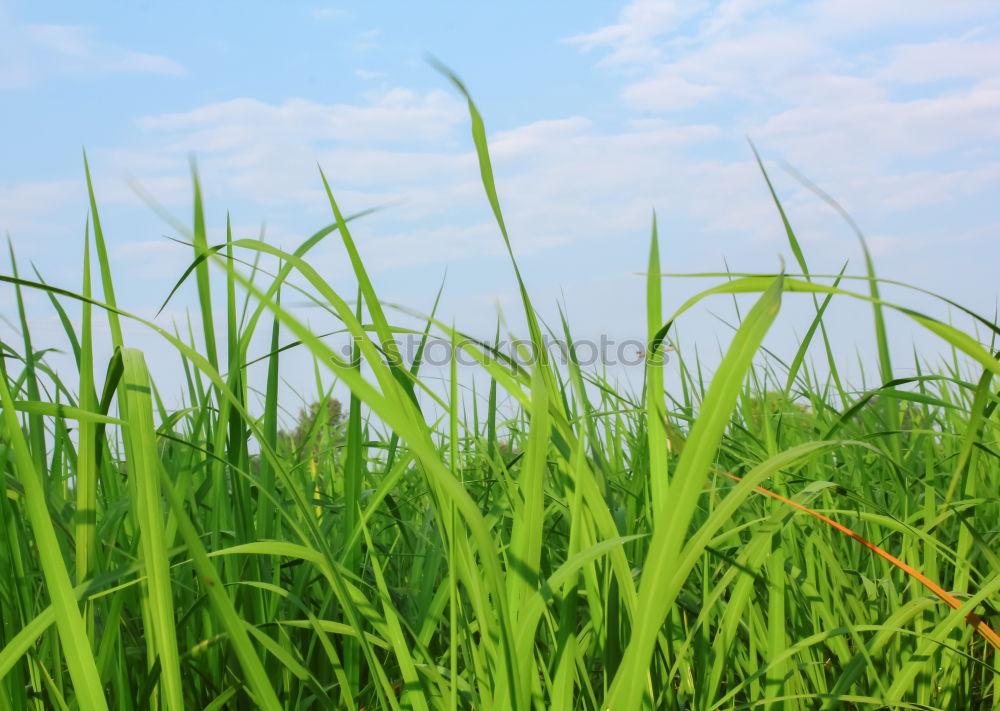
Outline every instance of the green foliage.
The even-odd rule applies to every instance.
[[[290,432],[281,432],[281,438],[289,442],[295,452],[305,451],[309,442],[314,442],[313,449],[314,454],[321,441],[330,444],[339,443],[343,438],[344,423],[346,416],[339,400],[331,397],[321,401],[314,401],[307,407],[301,409],[294,427]]]
[[[761,397],[753,396],[745,399],[744,406],[744,421],[749,431],[758,435],[762,433],[766,425],[771,422],[798,429],[807,429],[813,426],[816,420],[807,404],[795,401],[788,397],[783,392],[767,391]]]
[[[995,354],[970,333],[881,299],[870,259],[858,291],[841,286],[853,277],[809,275],[801,248],[774,195],[800,274],[728,275],[664,319],[659,268],[660,247],[654,222],[646,293],[650,350],[643,392],[638,396],[573,362],[519,368],[430,315],[421,336],[438,335],[476,361],[490,389],[464,400],[455,367],[445,387],[383,346],[398,329],[377,293],[330,186],[325,185],[334,221],[289,253],[259,240],[233,238],[210,248],[196,179],[190,266],[174,288],[195,290],[203,319],[214,319],[211,280],[224,279],[225,316],[195,325],[184,339],[116,306],[94,189],[80,293],[10,274],[0,280],[13,286],[24,338],[0,345],[0,482],[0,709],[513,709],[646,710],[919,708],[961,711],[997,708],[1000,696],[1000,655],[983,623],[996,627],[1000,595],[1000,473]],[[827,345],[823,314],[833,298],[862,300],[872,308],[883,379],[874,389],[850,391],[826,347],[821,368],[807,358],[814,337]],[[657,355],[678,318],[703,300],[740,293],[756,298],[711,378],[679,345],[667,367]],[[278,428],[282,328],[352,397],[345,408],[322,387],[287,433]],[[954,357],[938,365],[915,361],[916,376],[892,379],[883,313],[892,309],[939,336]],[[146,325],[175,352],[186,377],[185,410],[164,408],[141,352],[126,346],[122,320]],[[65,381],[34,347],[22,303],[25,289],[45,292],[59,315],[79,371]],[[345,359],[280,304],[293,275],[354,339],[355,352]],[[811,298],[816,314],[790,364],[761,356],[760,345],[786,299]],[[320,276],[305,257],[318,242],[335,234],[345,243],[359,287],[346,297]],[[262,328],[271,345],[262,405],[251,404],[246,376],[251,341]],[[469,99],[486,197],[506,238],[481,118]],[[108,363],[95,362],[93,318],[108,318],[115,352]],[[239,266],[267,254],[282,264],[266,282]],[[514,266],[531,338],[541,339],[541,323]],[[913,570],[942,586],[958,610],[916,579]],[[828,523],[836,521],[886,552],[888,559]],[[91,249],[100,270],[101,297],[91,292]],[[678,388],[663,390],[665,367],[677,368]],[[966,311],[994,338],[1000,331],[993,321]],[[506,396],[514,410],[501,417],[495,404]],[[68,313],[81,308],[80,330]],[[761,496],[759,486],[786,498]]]

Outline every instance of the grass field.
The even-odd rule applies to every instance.
[[[23,342],[3,344],[0,528],[0,709],[546,709],[991,709],[1000,704],[1000,586],[996,360],[991,345],[948,324],[881,300],[871,261],[860,278],[813,276],[791,228],[785,223],[795,266],[786,274],[722,276],[673,315],[662,313],[659,248],[653,224],[647,292],[648,352],[642,393],[625,392],[588,369],[540,361],[525,369],[431,317],[418,335],[449,339],[478,361],[490,406],[472,410],[459,394],[457,370],[444,389],[401,360],[391,344],[400,331],[375,292],[334,195],[327,186],[334,221],[290,254],[251,238],[209,247],[196,179],[191,269],[178,284],[199,294],[201,332],[178,336],[147,322],[176,353],[188,385],[183,410],[167,411],[141,353],[123,340],[122,321],[139,319],[117,302],[93,188],[81,287],[70,292],[12,273],[1,278],[18,297]],[[283,437],[277,400],[283,356],[278,325],[352,393],[340,425],[326,428],[320,403],[316,427]],[[693,304],[731,294],[756,295],[712,375],[678,351],[670,356],[681,386],[665,394],[663,355],[672,324]],[[833,298],[870,304],[881,384],[864,392],[849,389],[830,353],[822,317]],[[883,314],[897,310],[940,338],[953,361],[916,364],[919,376],[894,378]],[[50,295],[79,370],[71,376],[54,372],[32,342],[23,304],[26,289]],[[279,305],[293,274],[354,338],[354,356],[345,357]],[[784,299],[802,299],[816,307],[799,351],[761,361],[759,348]],[[359,286],[358,294],[340,294],[309,266],[308,252],[323,239],[344,242]],[[474,140],[500,238],[507,239],[480,118],[470,99]],[[271,342],[262,408],[244,377],[254,334]],[[514,263],[529,338],[537,344],[546,335]],[[107,321],[116,351],[110,363],[94,361],[97,321]],[[257,255],[281,259],[276,276],[245,268]],[[213,321],[212,280],[225,285],[225,318]],[[993,320],[966,313],[991,340],[999,331]],[[509,396],[518,406],[515,416],[497,416],[496,401]],[[570,325],[554,335],[571,342]]]

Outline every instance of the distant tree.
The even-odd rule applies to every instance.
[[[812,426],[815,418],[807,405],[792,400],[780,392],[768,391],[761,397],[751,397],[744,406],[744,415],[747,427],[752,432],[757,433],[762,432],[765,418],[775,422],[780,417],[785,427],[807,428]]]
[[[345,416],[341,402],[334,398],[329,398],[324,401],[316,401],[300,410],[295,427],[289,432],[282,432],[280,437],[290,442],[296,452],[301,452],[309,442],[313,442],[313,454],[315,454],[316,444],[324,439],[328,442],[336,442],[341,440]]]

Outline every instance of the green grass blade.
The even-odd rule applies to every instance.
[[[760,345],[779,309],[783,284],[780,277],[775,279],[746,317],[716,373],[703,403],[701,413],[695,421],[670,483],[668,494],[672,514],[654,528],[639,589],[639,600],[633,623],[632,635],[606,701],[610,708],[639,708],[646,685],[644,681],[655,645],[658,631],[674,601],[663,592],[683,547],[700,492],[745,378]]]
[[[124,434],[130,489],[134,494],[136,523],[140,537],[141,562],[146,578],[145,587],[147,600],[143,611],[148,613],[147,627],[160,671],[159,682],[164,708],[171,709],[184,706],[169,564],[164,535],[164,516],[160,483],[160,464],[155,441],[156,429],[153,423],[149,373],[142,353],[134,348],[122,351],[123,372],[118,399],[128,416]]]
[[[6,370],[0,371],[0,401],[2,405],[3,439],[12,445],[14,466],[17,477],[24,489],[24,502],[39,551],[39,559],[48,591],[53,603],[60,642],[78,702],[81,707],[102,711],[108,708],[84,621],[77,604],[71,581],[49,513],[40,473],[36,468],[16,414],[8,383]]]
[[[663,369],[665,345],[662,340],[657,340],[656,336],[663,322],[659,248],[656,216],[654,212],[648,266],[646,292],[647,314],[646,379],[646,399],[647,439],[649,451],[649,484],[654,522],[665,507],[668,486],[666,412],[663,394],[664,390]]]
[[[272,686],[262,663],[253,647],[243,622],[225,590],[223,582],[208,556],[197,530],[185,511],[183,502],[174,489],[172,483],[166,480],[166,473],[160,470],[162,490],[177,521],[178,530],[201,580],[208,598],[229,638],[230,643],[242,669],[244,682],[253,693],[255,705],[268,711],[281,711],[282,706]]]

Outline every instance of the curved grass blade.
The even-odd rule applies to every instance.
[[[644,565],[640,584],[638,605],[632,621],[632,635],[606,701],[608,707],[616,709],[639,709],[646,687],[645,678],[661,627],[675,599],[664,593],[678,561],[701,490],[747,373],[764,337],[774,320],[780,306],[783,282],[779,276],[770,285],[749,313],[737,332],[713,379],[676,467],[668,489],[669,515],[655,526]]]
[[[16,414],[13,400],[8,386],[6,369],[0,365],[0,399],[4,440],[11,443],[15,473],[24,489],[24,503],[39,550],[38,554],[47,588],[52,599],[60,641],[78,702],[83,707],[97,711],[106,711],[108,707],[83,618],[77,604],[71,581],[49,513],[40,473],[36,468]]]

